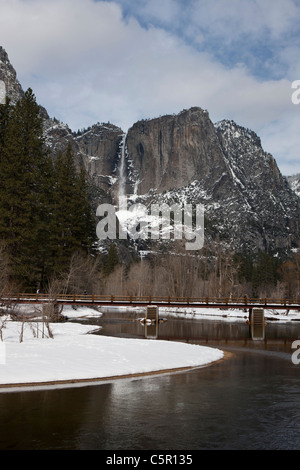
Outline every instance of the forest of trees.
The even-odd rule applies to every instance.
[[[0,296],[7,290],[35,292],[36,288],[45,292],[70,293],[109,294],[178,296],[193,297],[237,297],[242,296],[283,298],[300,297],[300,257],[297,253],[289,260],[282,261],[266,253],[257,254],[256,258],[223,250],[220,244],[204,248],[196,256],[182,252],[181,247],[174,244],[171,251],[140,258],[133,248],[131,252],[123,243],[106,243],[107,251],[97,249],[95,212],[92,208],[90,193],[84,169],[75,168],[73,151],[70,145],[54,158],[46,148],[43,136],[43,120],[33,92],[29,88],[22,99],[14,107],[8,101],[0,107]]]
[[[197,256],[185,255],[178,250],[171,253],[158,255],[150,254],[144,259],[133,262],[129,267],[120,261],[114,262],[114,266],[107,275],[106,282],[101,284],[101,293],[112,294],[192,297],[213,297],[232,298],[248,296],[250,298],[300,298],[300,257],[297,252],[290,260],[282,261],[268,253],[259,253],[254,259],[247,255],[235,254],[218,248],[213,255],[203,252]],[[112,259],[117,258],[115,247],[111,252]]]
[[[75,252],[91,254],[96,235],[94,229],[95,223],[90,204],[84,169],[80,172],[76,171],[71,145],[54,160],[46,148],[43,137],[43,120],[33,92],[30,88],[14,107],[7,99],[6,104],[0,106],[0,239],[2,256],[6,256],[6,269],[8,277],[15,288],[26,290],[44,289],[53,277],[57,276],[68,268],[72,256]]]

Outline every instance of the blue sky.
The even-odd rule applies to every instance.
[[[156,0],[115,0],[121,7],[125,19],[135,18],[145,28],[157,27],[165,30],[176,36],[199,52],[206,52],[223,65],[230,68],[241,64],[246,66],[252,74],[261,79],[277,78],[286,78],[286,62],[283,51],[289,49],[291,45],[300,47],[299,2],[282,0],[278,1],[270,0],[257,1],[253,0]]]
[[[300,131],[300,106],[292,103],[292,82],[300,79],[300,0],[59,0],[0,0],[0,43],[6,50],[24,89],[32,87],[39,103],[46,107],[50,115],[58,118],[75,130],[100,122],[110,121],[126,131],[136,120],[176,113],[195,105],[207,109],[213,122],[226,118],[235,120],[240,125],[251,128],[261,137],[264,149],[274,155],[283,174],[300,173]]]

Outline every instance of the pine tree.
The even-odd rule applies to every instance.
[[[30,88],[21,100],[8,112],[9,108],[2,109],[1,132],[0,191],[0,238],[5,240],[9,248],[10,255],[13,262],[13,271],[17,279],[24,282],[27,286],[32,288],[41,282],[41,277],[44,270],[44,257],[42,253],[45,249],[45,221],[47,213],[47,202],[44,192],[45,188],[44,183],[48,180],[50,168],[48,155],[45,149],[43,137],[43,123],[39,107],[36,102],[33,92]]]
[[[12,272],[16,281],[21,281],[28,290],[44,286],[53,274],[67,269],[72,256],[78,251],[91,254],[96,237],[95,223],[91,208],[85,174],[82,169],[78,174],[74,162],[74,155],[70,144],[54,161],[46,150],[43,135],[43,121],[33,93],[30,88],[15,106],[11,106],[9,102],[0,106],[0,241],[6,244],[12,264]]]
[[[53,231],[52,243],[54,260],[54,267],[55,273],[66,269],[70,260],[72,255],[77,252],[91,253],[96,236],[95,225],[92,214],[84,171],[77,172],[74,162],[74,155],[70,143],[65,152],[60,152],[57,157],[55,163],[55,175],[56,181],[55,185],[54,198]]]
[[[258,258],[257,262],[253,268],[252,275],[252,284],[254,295],[258,295],[260,290],[269,287],[275,286],[280,277],[279,272],[280,260],[274,257],[267,253],[260,253],[258,254]]]
[[[119,263],[119,259],[118,254],[116,247],[114,243],[111,243],[108,252],[107,258],[104,265],[104,275],[107,276],[113,272],[115,268]]]
[[[81,248],[84,252],[93,254],[96,240],[96,223],[95,216],[92,210],[92,203],[90,195],[87,181],[87,177],[85,169],[82,166],[77,177],[77,188],[76,186],[77,193],[76,197],[77,201],[76,220],[76,235],[79,239]]]
[[[12,109],[10,102],[10,101],[7,97],[6,100],[5,104],[0,104],[0,160],[1,158],[2,153],[3,155],[5,140],[6,142],[6,135],[8,124],[10,117]]]

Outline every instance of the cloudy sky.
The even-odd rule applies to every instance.
[[[98,122],[110,122],[121,127],[125,132],[136,120],[177,113],[194,105],[207,109],[213,122],[223,119],[233,119],[239,124],[255,131],[261,138],[264,149],[273,154],[283,174],[288,175],[300,172],[300,105],[292,103],[292,82],[300,79],[300,0],[0,0],[0,43],[7,52],[24,90],[31,86],[39,103],[46,107],[51,117],[55,117],[68,124],[72,130],[82,129]]]

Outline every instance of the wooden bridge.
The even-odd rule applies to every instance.
[[[201,308],[243,309],[262,308],[264,309],[285,310],[291,309],[296,310],[300,310],[300,299],[275,298],[249,298],[245,296],[237,298],[227,297],[223,298],[213,297],[195,297],[155,296],[135,296],[113,295],[97,295],[59,294],[54,296],[47,294],[35,294],[21,293],[1,300],[3,301],[17,303],[34,303],[39,304],[51,302],[61,304],[88,306],[110,306],[145,307],[149,305],[155,305],[159,307]]]

